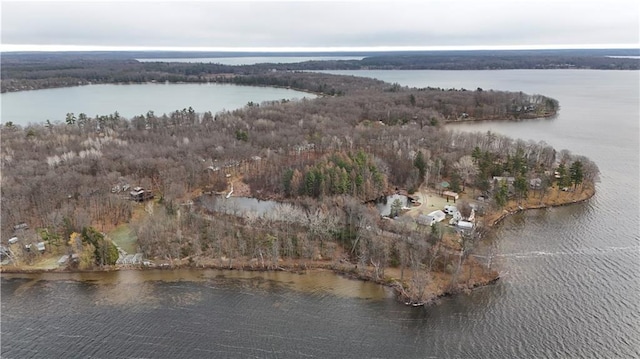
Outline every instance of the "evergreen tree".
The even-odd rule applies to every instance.
[[[115,265],[119,255],[117,248],[112,241],[104,237],[104,235],[92,227],[84,227],[82,230],[82,242],[91,244],[94,248],[95,261],[97,265],[103,266],[106,265]]]
[[[575,188],[580,184],[583,182],[584,176],[583,166],[581,161],[580,160],[576,160],[570,167],[570,178]]]
[[[427,164],[421,151],[418,151],[418,152],[414,160],[414,166],[418,169],[420,178],[420,183],[423,181],[425,177]]]
[[[500,186],[494,197],[496,202],[497,206],[501,208],[505,206],[507,202],[508,198],[508,189],[506,181],[501,181],[499,185]]]
[[[557,169],[558,175],[559,177],[557,182],[559,187],[561,188],[565,187],[569,185],[571,180],[569,176],[568,175],[567,170],[564,164],[562,162]]]

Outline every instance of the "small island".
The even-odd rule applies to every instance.
[[[158,63],[147,66],[137,79],[100,77],[102,83],[172,80],[284,87],[316,94],[318,98],[254,103],[232,111],[196,113],[191,107],[165,114],[148,113],[127,119],[116,113],[96,116],[68,113],[65,119],[22,127],[6,121],[1,128],[2,208],[2,271],[68,271],[190,267],[203,268],[304,271],[323,269],[393,287],[402,302],[419,306],[441,297],[493,283],[500,277],[489,256],[474,256],[474,250],[493,225],[509,214],[526,209],[568,204],[586,200],[594,194],[599,171],[590,159],[554,149],[544,143],[515,140],[492,133],[462,133],[446,128],[447,124],[462,121],[497,120],[514,121],[553,116],[559,109],[558,101],[541,95],[476,89],[409,88],[372,79],[316,73],[245,67],[243,73],[228,73],[228,67],[187,64],[168,66]],[[100,60],[93,74],[56,66],[52,82],[28,74],[28,67],[3,77],[1,88],[15,90],[95,82],[91,76],[105,72],[110,61]],[[73,76],[63,77],[65,71],[76,71]]]

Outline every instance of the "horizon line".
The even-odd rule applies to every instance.
[[[452,46],[447,45],[439,46],[344,46],[314,47],[217,47],[191,46],[112,46],[90,45],[49,45],[27,44],[0,44],[0,53],[11,52],[92,52],[103,51],[110,52],[141,51],[158,52],[162,51],[169,52],[269,52],[273,53],[300,52],[316,53],[321,52],[382,52],[405,51],[470,51],[493,50],[567,50],[628,49],[632,50],[636,49],[640,50],[640,43],[636,44],[576,44],[528,45],[474,45]]]

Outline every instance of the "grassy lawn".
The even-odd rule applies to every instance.
[[[137,252],[137,239],[135,235],[131,231],[128,224],[124,224],[120,225],[113,230],[106,234],[119,246],[128,253],[132,254]]]
[[[44,269],[42,270],[50,269],[54,269],[59,267],[57,263],[57,262],[61,256],[55,255],[51,255],[47,256],[43,256],[43,258],[39,261],[36,262],[29,268],[34,269]]]

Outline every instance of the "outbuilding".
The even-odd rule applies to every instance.
[[[458,220],[457,226],[462,229],[473,229],[474,225],[473,223],[466,221],[461,221],[463,220],[459,221]]]

